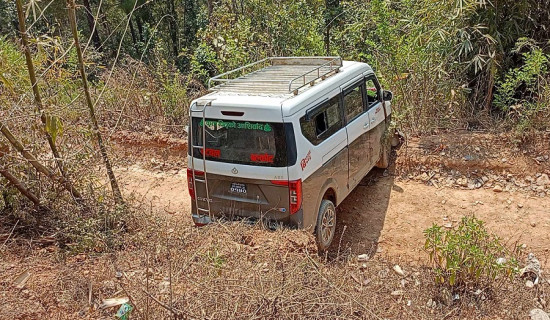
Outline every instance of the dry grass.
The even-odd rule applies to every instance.
[[[161,319],[173,317],[183,319],[285,319],[289,318],[336,319],[363,319],[404,318],[415,319],[470,318],[522,318],[533,306],[533,299],[549,288],[545,284],[534,290],[527,290],[519,279],[496,292],[486,291],[485,301],[471,293],[461,293],[460,299],[449,305],[444,305],[440,289],[433,284],[433,275],[427,267],[416,267],[400,264],[407,276],[401,277],[393,271],[392,258],[377,256],[364,263],[358,263],[354,256],[340,257],[330,260],[317,254],[313,236],[303,231],[287,230],[267,231],[258,226],[252,227],[238,223],[212,225],[202,228],[192,227],[178,217],[164,218],[158,215],[139,213],[127,221],[130,232],[125,236],[123,250],[100,254],[81,254],[72,256],[53,246],[41,248],[22,240],[10,241],[9,247],[2,251],[0,266],[0,304],[4,306],[0,311],[0,319],[32,319],[54,315],[60,319],[72,319],[76,316],[89,319],[112,318],[117,308],[99,309],[102,299],[128,295],[135,308],[132,319]],[[27,268],[33,274],[23,290],[14,288],[12,280]],[[438,301],[437,307],[426,307],[428,299]]]

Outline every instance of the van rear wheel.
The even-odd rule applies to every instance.
[[[316,230],[316,238],[319,251],[326,251],[329,247],[333,240],[336,228],[336,210],[334,204],[330,200],[322,200],[319,210],[317,221]]]

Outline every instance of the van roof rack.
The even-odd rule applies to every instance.
[[[292,94],[297,95],[301,89],[308,85],[312,86],[332,75],[339,72],[342,65],[342,61],[341,57],[269,57],[261,60],[218,75],[209,79],[208,83],[208,87],[210,91],[227,92],[249,94]]]

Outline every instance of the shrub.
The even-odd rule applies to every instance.
[[[429,252],[430,261],[434,267],[436,284],[445,285],[458,289],[487,288],[494,285],[499,286],[507,279],[511,278],[518,271],[518,260],[514,257],[518,255],[519,246],[514,253],[502,243],[502,239],[486,230],[483,222],[474,216],[468,216],[463,218],[457,228],[446,230],[442,227],[435,224],[424,232],[426,238],[425,249]]]

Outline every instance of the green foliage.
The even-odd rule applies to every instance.
[[[15,31],[13,27],[13,22],[17,20],[17,16],[15,6],[15,1],[4,0],[0,0],[0,34],[3,35],[11,34],[15,34]]]
[[[196,48],[194,53],[191,58],[191,72],[193,76],[205,83],[207,82],[209,77],[213,76],[217,69],[218,69],[217,64],[216,53],[211,47],[204,43],[202,43]],[[219,41],[224,38],[219,37],[214,40],[214,43],[217,45]]]
[[[174,123],[178,124],[183,123],[188,116],[188,107],[190,102],[187,96],[187,87],[185,83],[182,83],[183,79],[177,72],[172,73],[165,73],[160,77],[161,87],[158,93],[161,104],[164,110],[164,116],[168,119],[170,123]]]
[[[57,137],[62,135],[63,133],[63,124],[60,118],[56,116],[52,115],[47,115],[46,118],[46,124],[45,128],[49,135],[51,136],[54,143],[55,144]]]
[[[209,263],[216,269],[218,269],[222,268],[225,263],[225,259],[222,254],[221,255],[217,247],[212,249],[206,252],[206,258]]]
[[[24,55],[16,45],[6,37],[0,37],[0,94],[0,100],[6,93],[12,93],[12,94],[24,92],[25,90],[30,89],[30,84],[26,67]]]
[[[471,215],[463,218],[456,229],[445,230],[442,226],[434,225],[423,232],[426,238],[425,249],[429,254],[430,260],[434,267],[436,275],[436,283],[462,289],[486,288],[510,278],[518,271],[518,262],[516,258],[518,251],[512,252],[504,245],[499,237],[487,231],[482,221]]]
[[[540,95],[541,84],[548,71],[549,55],[545,54],[541,49],[535,46],[529,51],[522,54],[523,61],[523,65],[508,70],[503,79],[497,82],[497,90],[495,96],[494,105],[504,111],[508,111],[519,104],[524,104],[533,107],[533,102],[536,97]]]

